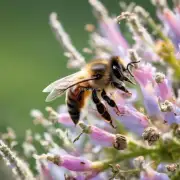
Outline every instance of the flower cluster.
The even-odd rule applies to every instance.
[[[156,8],[157,16],[162,24],[161,27],[144,8],[133,3],[129,5],[120,2],[121,14],[116,17],[111,17],[108,11],[99,0],[88,0],[97,21],[97,26],[88,23],[84,29],[89,33],[89,46],[83,49],[84,53],[88,53],[94,59],[99,58],[108,59],[113,56],[117,56],[121,57],[126,65],[133,61],[133,65],[130,68],[132,79],[136,85],[126,86],[130,93],[125,93],[120,90],[113,90],[107,93],[114,99],[117,105],[118,112],[103,102],[111,116],[114,124],[116,128],[114,129],[106,122],[102,118],[94,108],[90,100],[79,123],[75,126],[68,112],[66,105],[60,105],[56,111],[50,107],[45,108],[49,114],[48,119],[38,110],[32,110],[31,115],[34,119],[34,125],[40,125],[45,129],[43,134],[33,134],[29,129],[26,133],[25,141],[23,144],[24,155],[28,160],[34,158],[37,165],[37,171],[36,176],[25,172],[28,168],[21,167],[6,145],[0,143],[0,153],[4,159],[8,159],[12,165],[20,179],[28,179],[30,175],[32,180],[38,178],[49,180],[61,179],[72,180],[130,179],[151,180],[166,180],[171,179],[176,180],[180,179],[180,125],[180,59],[179,55],[180,39],[180,0],[173,0],[173,10],[171,10],[165,0],[153,0],[152,3]],[[76,49],[72,44],[71,40],[58,19],[56,13],[50,14],[50,24],[58,40],[64,47],[68,59],[67,68],[81,68],[86,63],[84,58]],[[131,45],[120,30],[122,20],[125,21],[127,30],[132,38]],[[10,133],[2,136],[2,138],[13,149],[15,145],[11,146],[15,138]],[[37,142],[44,150],[43,155],[36,148]],[[53,93],[51,87],[48,87],[48,92]]]

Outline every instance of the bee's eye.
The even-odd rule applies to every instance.
[[[114,75],[118,78],[120,78],[120,74],[118,68],[115,66],[113,66],[113,71]]]
[[[118,65],[113,65],[112,68],[113,72],[116,77],[116,78],[121,79],[123,78],[121,77],[124,77],[123,73],[119,65],[117,66]]]
[[[116,70],[117,68],[114,64],[113,66],[113,70]]]
[[[95,75],[96,79],[101,79],[102,77],[102,75],[101,74],[97,74]]]

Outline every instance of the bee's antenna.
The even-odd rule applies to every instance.
[[[134,76],[131,71],[130,68],[130,66],[133,66],[134,68],[134,64],[136,64],[140,62],[141,61],[133,61],[135,62],[131,62],[127,64],[127,68],[126,69],[133,78]]]

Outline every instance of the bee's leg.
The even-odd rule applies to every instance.
[[[97,91],[94,89],[92,92],[92,99],[96,106],[97,110],[105,120],[109,122],[112,127],[114,128],[116,127],[112,124],[112,120],[111,117],[103,103],[101,102],[97,94]]]
[[[115,82],[112,82],[112,85],[116,88],[121,90],[126,93],[130,95],[132,95],[131,92],[129,92],[123,84]]]
[[[101,95],[102,98],[107,102],[109,106],[113,107],[117,115],[120,115],[120,112],[114,100],[111,99],[106,93],[104,89],[103,88]]]

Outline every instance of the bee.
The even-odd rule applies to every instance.
[[[126,93],[131,94],[125,86],[124,81],[134,84],[129,78],[129,74],[133,77],[129,67],[138,62],[129,62],[126,67],[121,57],[114,56],[109,59],[99,59],[93,60],[87,64],[79,71],[75,73],[60,79],[52,83],[43,90],[43,92],[50,92],[46,99],[47,102],[54,100],[63,95],[66,91],[66,102],[69,114],[71,118],[75,125],[79,122],[81,111],[85,105],[88,97],[91,97],[94,103],[99,114],[114,128],[111,117],[105,106],[101,100],[104,100],[110,107],[114,108],[115,112],[119,114],[118,108],[115,102],[112,98],[107,95],[106,91],[109,89],[118,89]]]

